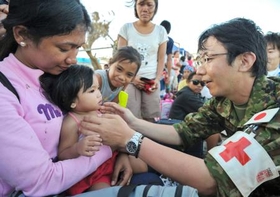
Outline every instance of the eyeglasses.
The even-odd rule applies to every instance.
[[[213,59],[214,59],[214,57],[222,55],[228,55],[228,53],[218,53],[216,54],[212,54],[209,56],[205,55],[201,57],[200,56],[197,60],[198,65],[200,66],[204,64],[206,64]]]
[[[200,84],[203,88],[205,86],[205,82],[198,80],[192,80],[193,85],[199,85]]]

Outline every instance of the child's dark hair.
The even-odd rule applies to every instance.
[[[190,82],[192,79],[195,74],[196,76],[196,72],[191,72],[187,78],[187,82]]]
[[[276,49],[280,51],[280,33],[276,32],[268,32],[264,37],[267,43],[268,44],[272,44],[272,46]]]
[[[11,53],[15,53],[18,46],[13,34],[13,27],[20,25],[26,27],[26,31],[20,33],[25,36],[32,40],[35,44],[39,44],[42,39],[44,38],[61,35],[67,35],[71,33],[75,28],[79,26],[83,28],[85,32],[87,31],[91,31],[92,29],[90,17],[85,7],[81,4],[79,0],[65,0],[61,1],[57,0],[11,0],[9,3],[9,13],[6,18],[2,22],[6,30],[6,34],[4,36],[0,41],[0,60],[2,60],[6,57]]]
[[[169,34],[171,29],[171,25],[169,21],[165,20],[164,20],[159,24],[162,26],[166,29],[167,34]]]
[[[48,73],[44,73],[44,74],[40,76],[40,82],[43,93],[48,100],[56,105],[65,113],[73,110],[71,107],[71,105],[77,97],[79,92],[82,87],[84,92],[93,85],[93,77],[94,71],[90,67],[82,65],[73,65],[69,67],[69,68],[58,75],[53,75]]]
[[[130,46],[126,46],[117,50],[113,57],[110,60],[109,64],[111,65],[116,62],[120,62],[128,60],[131,62],[129,63],[136,63],[137,67],[137,69],[136,74],[139,70],[141,65],[141,56],[139,52],[134,48]]]

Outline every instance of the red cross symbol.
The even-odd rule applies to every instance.
[[[225,145],[226,149],[222,152],[221,151],[220,156],[225,160],[223,161],[227,162],[233,158],[234,157],[244,166],[247,162],[251,160],[249,156],[244,152],[244,149],[252,143],[244,137],[243,137],[236,142],[233,142],[231,141]]]

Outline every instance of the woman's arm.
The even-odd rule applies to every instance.
[[[127,44],[127,40],[122,37],[123,36],[118,35],[118,47],[117,45],[118,49],[122,47],[127,46],[128,42]]]
[[[19,103],[17,98],[8,90],[0,84],[0,106],[1,110],[0,117],[0,125],[1,129],[0,136],[1,141],[0,146],[0,172],[1,182],[0,180],[1,195],[6,196],[15,189],[22,191],[27,196],[46,196],[60,193],[91,173],[105,161],[112,156],[112,152],[109,146],[102,146],[99,152],[93,157],[79,157],[75,159],[53,162],[52,158],[57,152],[53,152],[57,147],[49,146],[49,143],[42,144],[46,141],[58,142],[59,136],[59,132],[62,119],[57,117],[49,121],[37,121],[44,115],[36,111],[37,107],[33,102],[46,103],[46,100],[39,100],[43,96],[30,95],[27,100],[24,95],[26,90],[23,86],[17,91],[21,97],[21,103],[28,105],[29,111],[25,111],[25,108]],[[54,122],[57,122],[57,130],[54,129],[48,130]],[[35,124],[39,125],[35,128],[42,128],[35,131],[33,129]],[[29,117],[29,121],[26,120],[26,116]],[[31,120],[38,120],[36,121],[30,121]]]
[[[159,47],[158,52],[158,62],[157,69],[156,80],[159,82],[162,76],[162,73],[164,68],[165,62],[165,58],[166,52],[167,42],[162,43]]]

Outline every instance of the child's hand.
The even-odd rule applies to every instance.
[[[102,140],[99,135],[88,135],[90,136],[86,136],[82,139],[76,144],[76,149],[79,155],[91,157],[90,156],[96,155],[95,154],[98,150],[99,152],[100,146],[104,145],[102,144]]]

